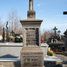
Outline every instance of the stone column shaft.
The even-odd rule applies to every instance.
[[[33,0],[29,0],[29,10],[32,11],[33,11]]]

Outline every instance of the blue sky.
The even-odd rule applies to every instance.
[[[63,11],[66,11],[67,9],[67,0],[34,0],[34,9],[36,12],[36,18],[38,19],[42,19],[43,21],[43,23],[41,25],[41,32],[48,30],[50,30],[55,26],[57,26],[58,29],[62,31],[60,32],[63,33],[67,28],[67,16],[65,15],[63,15]],[[9,12],[10,14],[12,11],[16,11],[18,13],[18,17],[22,20],[27,18],[28,3],[28,0],[0,0],[0,17],[2,20],[4,24],[8,19]]]

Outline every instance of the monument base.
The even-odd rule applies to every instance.
[[[21,67],[43,67],[44,65],[44,59],[42,50],[39,48],[41,47],[35,46],[32,45],[32,46],[23,47],[21,51],[21,58],[20,56],[21,62]]]

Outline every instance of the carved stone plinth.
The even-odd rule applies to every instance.
[[[44,65],[44,61],[42,60],[44,60],[43,56],[43,52],[42,51],[39,47],[35,46],[26,46],[28,47],[23,47],[21,51],[21,67],[43,67]]]
[[[40,48],[40,39],[41,41],[40,36],[39,30],[42,20],[36,20],[35,17],[35,12],[33,8],[33,0],[29,0],[29,9],[27,13],[27,19],[26,20],[22,20],[20,21],[25,31],[24,33],[23,42],[24,40],[23,45],[24,45],[21,51],[21,67],[43,67],[44,65],[44,61],[43,52]],[[39,47],[38,48],[38,46],[39,46]]]
[[[41,38],[40,40],[40,34],[39,30],[42,20],[30,19],[25,19],[27,20],[22,20],[20,21],[22,25],[26,32],[24,32],[24,37],[25,35],[24,39],[23,37],[24,45],[38,45],[39,47],[41,40],[40,42]]]

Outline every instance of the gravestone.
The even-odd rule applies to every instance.
[[[22,20],[20,21],[22,25],[26,32],[23,34],[25,34],[24,37],[24,46],[27,45],[25,46],[30,45],[38,45],[39,47],[40,43],[40,39],[41,41],[40,37],[40,33],[39,30],[42,20],[35,19],[35,12],[33,8],[33,0],[29,0],[29,10],[27,12],[27,19],[26,20]]]
[[[27,13],[27,19],[26,20],[22,20],[20,21],[22,25],[25,30],[23,40],[23,45],[24,45],[21,51],[21,57],[20,55],[21,61],[21,67],[43,67],[44,65],[44,61],[43,52],[40,48],[40,35],[39,30],[42,20],[39,20],[35,19],[35,12],[33,8],[33,0],[29,0],[29,9]]]
[[[21,52],[21,67],[43,67],[44,65],[44,60],[43,62],[44,57],[43,59],[43,53],[39,47],[37,46],[35,46],[31,47],[33,46],[29,46],[27,47],[23,47],[22,51]]]
[[[67,29],[64,33],[64,40],[65,50],[67,54]]]
[[[24,34],[24,40],[23,38],[24,42],[24,46],[31,45],[38,45],[39,47],[40,43],[40,39],[41,41],[40,37],[39,28],[42,21],[43,20],[28,20],[30,19],[21,21],[22,25],[26,32]]]

